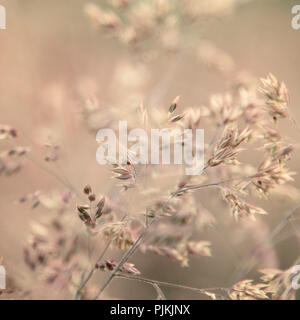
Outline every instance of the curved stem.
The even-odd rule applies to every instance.
[[[248,176],[244,177],[240,177],[232,178],[217,182],[208,184],[191,185],[189,186],[183,187],[183,188],[176,191],[177,192],[172,193],[172,196],[176,196],[182,193],[186,192],[190,190],[197,190],[205,188],[219,186],[219,185],[234,181],[238,181],[250,179],[252,178],[251,176]]]
[[[175,288],[188,290],[195,291],[200,293],[207,294],[204,292],[211,291],[223,291],[227,292],[229,290],[226,288],[219,287],[211,288],[207,288],[203,289],[177,284],[166,282],[149,279],[136,276],[132,276],[120,274],[117,274],[116,277],[125,279],[138,281],[150,284],[156,284],[162,286],[171,287]]]

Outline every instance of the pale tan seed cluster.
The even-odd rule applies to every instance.
[[[296,292],[296,288],[292,286],[293,279],[297,276],[297,272],[293,272],[293,268],[290,268],[286,270],[270,269],[264,269],[259,271],[263,274],[260,279],[265,283],[265,287],[264,291],[270,295],[271,299],[276,300],[295,300]]]
[[[251,181],[258,193],[264,197],[268,196],[271,189],[277,186],[293,180],[292,175],[296,173],[291,172],[286,168],[284,164],[274,162],[268,157],[258,168],[258,172],[251,177]]]
[[[243,150],[239,148],[240,144],[250,138],[251,134],[251,129],[246,128],[242,131],[237,128],[226,128],[222,134],[222,135],[215,147],[212,157],[208,161],[208,165],[211,167],[217,166],[221,164],[240,164],[237,159],[237,155]]]
[[[102,230],[101,231],[105,237],[111,240],[113,245],[120,250],[125,250],[131,247],[136,239],[136,236],[132,230],[131,230],[126,222],[122,223],[111,223],[103,226]]]
[[[223,196],[225,201],[230,205],[232,214],[238,221],[238,218],[244,217],[248,217],[252,218],[257,214],[266,214],[266,211],[261,208],[258,207],[244,201],[238,194],[238,192],[233,189],[226,187],[222,188],[221,186]]]
[[[295,278],[299,273],[294,271],[293,267],[286,270],[272,269],[261,269],[259,273],[263,274],[259,277],[261,282],[256,283],[252,280],[243,280],[238,282],[231,287],[227,292],[231,300],[263,300],[267,299],[278,300],[296,300],[296,295]],[[295,282],[293,286],[293,281]]]
[[[99,269],[102,271],[112,271],[116,268],[117,264],[117,262],[112,259],[108,260],[106,260],[102,263],[100,264],[96,264],[95,268],[98,269]],[[125,273],[133,275],[139,275],[140,273],[140,272],[132,263],[126,262],[121,268],[119,271]]]
[[[21,170],[22,166],[22,162],[23,158],[27,155],[30,150],[30,147],[16,146],[12,147],[9,143],[9,149],[0,152],[0,175],[3,174],[7,176],[13,175]],[[14,139],[18,138],[18,131],[14,128],[8,125],[0,125],[0,140],[7,140]]]
[[[16,129],[8,125],[6,125],[0,124],[0,140],[10,138],[16,138],[18,135],[18,133]]]
[[[92,229],[96,227],[96,221],[102,216],[105,203],[105,197],[100,197],[95,206],[93,206],[93,204],[96,200],[96,195],[92,193],[92,188],[88,185],[84,188],[83,192],[87,197],[90,203],[85,205],[78,205],[77,208],[79,218],[83,221],[86,226],[92,228]]]
[[[265,96],[266,102],[266,109],[275,122],[276,122],[278,118],[288,118],[289,116],[288,107],[289,99],[286,87],[284,83],[279,81],[274,75],[270,73],[266,78],[261,78],[262,86],[259,91]]]
[[[170,52],[176,52],[180,50],[180,46],[184,32],[195,25],[200,29],[202,26],[202,21],[207,21],[211,19],[229,14],[238,6],[241,1],[235,0],[212,1],[204,0],[164,0],[142,1],[123,0],[121,1],[106,1],[100,5],[93,2],[86,3],[84,7],[84,12],[96,29],[104,35],[115,39],[128,46],[136,52],[144,52],[145,61],[151,59],[144,49],[149,41],[156,42],[158,47]],[[221,70],[232,70],[232,59],[207,45],[200,48],[200,57]]]

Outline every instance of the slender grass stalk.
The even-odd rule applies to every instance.
[[[203,289],[177,284],[149,279],[141,277],[120,274],[116,274],[116,278],[138,281],[150,284],[156,284],[162,286],[175,288],[180,289],[189,290],[204,294],[207,294],[204,292],[211,291],[223,291],[227,292],[229,290],[226,288],[219,287],[211,288],[207,288]]]

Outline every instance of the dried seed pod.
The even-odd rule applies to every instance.
[[[91,218],[89,214],[87,212],[84,206],[77,206],[78,214],[79,218],[84,222],[87,224],[89,224],[91,222]]]
[[[125,262],[121,269],[122,272],[134,275],[140,275],[141,273],[135,266],[133,263],[126,262],[126,264]]]
[[[177,108],[180,97],[181,96],[177,96],[173,101],[169,108],[169,112],[170,114],[174,112],[176,109]]]
[[[101,263],[100,265],[100,263],[96,263],[95,265],[95,269],[100,269],[101,271],[105,271],[106,267],[105,268],[105,264]]]
[[[108,270],[112,271],[116,266],[117,265],[115,261],[112,259],[111,260],[107,260],[106,259],[105,264]]]
[[[131,173],[128,169],[124,168],[118,168],[111,170],[116,174],[115,178],[121,180],[127,180],[132,178],[132,174]]]
[[[92,192],[92,189],[90,185],[86,185],[83,190],[84,193],[88,195],[89,194]]]
[[[187,243],[187,249],[190,254],[194,255],[211,256],[211,248],[210,250],[211,243],[208,241],[191,241]]]
[[[117,264],[117,263],[115,260],[111,259],[107,260],[106,260],[102,263],[96,263],[95,267],[96,269],[100,269],[102,271],[112,271],[116,268]],[[141,274],[139,270],[137,269],[133,263],[125,262],[119,271],[133,275],[139,275]]]
[[[103,213],[103,209],[105,204],[105,197],[102,197],[100,201],[97,204],[97,209],[95,214],[95,218],[97,219],[100,218]]]
[[[92,202],[96,200],[96,195],[94,194],[90,194],[92,195],[89,195],[88,199]]]
[[[173,122],[171,123],[177,122],[184,118],[185,114],[186,113],[182,113],[178,115],[171,118],[170,118],[169,122]]]
[[[1,125],[0,123],[0,140],[3,139],[11,138],[15,138],[19,135],[18,134],[17,130],[11,127],[12,126],[5,125]]]

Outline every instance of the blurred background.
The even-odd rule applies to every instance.
[[[111,109],[117,120],[118,108],[123,112],[129,106],[137,106],[142,100],[149,109],[160,104],[167,108],[175,96],[181,95],[182,108],[207,104],[212,93],[224,93],[232,87],[232,77],[242,77],[249,74],[256,78],[265,77],[270,71],[287,84],[291,101],[290,107],[296,122],[300,120],[300,71],[299,67],[300,32],[291,28],[291,8],[297,1],[280,0],[247,1],[237,6],[233,12],[207,18],[187,31],[182,31],[182,38],[189,40],[178,48],[168,47],[167,52],[151,42],[139,54],[120,42],[96,30],[84,10],[85,6],[89,1],[79,0],[1,0],[0,4],[6,7],[7,29],[0,31],[0,105],[1,123],[10,125],[18,130],[20,135],[18,144],[30,147],[30,159],[24,159],[21,172],[10,176],[0,175],[0,252],[9,275],[14,277],[31,292],[30,298],[50,299],[55,298],[71,298],[57,292],[52,286],[50,290],[30,272],[23,262],[23,246],[30,229],[30,220],[42,217],[48,212],[44,207],[33,208],[17,203],[21,197],[36,190],[65,192],[68,188],[47,172],[48,168],[80,191],[88,182],[100,194],[111,194],[113,182],[110,178],[109,170],[98,165],[95,158],[97,146],[94,129],[110,125]],[[238,262],[237,256],[243,256],[255,238],[255,228],[249,228],[247,235],[240,235],[235,223],[227,222],[220,226],[222,234],[209,230],[202,237],[212,242],[213,258],[197,257],[191,259],[189,269],[183,268],[177,263],[150,253],[145,254],[139,253],[134,257],[134,263],[142,270],[145,277],[202,288],[228,285]],[[268,266],[285,269],[291,266],[300,252],[298,238],[287,228],[273,244],[277,255]],[[156,297],[153,288],[144,284],[119,279],[114,281],[108,290],[109,297],[124,299],[152,299]],[[284,195],[265,202],[264,207],[270,214],[263,219],[264,228],[274,228],[286,212],[298,203]],[[164,292],[169,299],[199,299],[204,297],[193,292],[165,287]],[[212,68],[205,63],[205,49],[211,52],[212,48],[218,48],[226,53],[221,62]],[[84,118],[83,109],[88,99],[102,109],[99,115],[91,120]],[[282,130],[297,143],[300,134],[297,127],[285,122]],[[57,155],[58,161],[45,162],[45,155],[52,156],[53,150],[43,146],[47,142],[60,145]],[[226,209],[205,196],[205,191],[200,200],[211,210],[218,205],[218,215],[223,215],[222,211]],[[299,171],[299,153],[296,149],[290,164],[292,171]],[[129,193],[128,208],[134,209],[134,193]],[[70,212],[70,224],[77,226],[73,220],[78,218]],[[106,276],[99,274],[97,280],[101,284]],[[8,145],[2,142],[0,148],[5,151]],[[293,186],[299,187],[298,175]],[[102,4],[101,0],[93,0],[94,4]],[[253,271],[248,277],[258,277]]]

